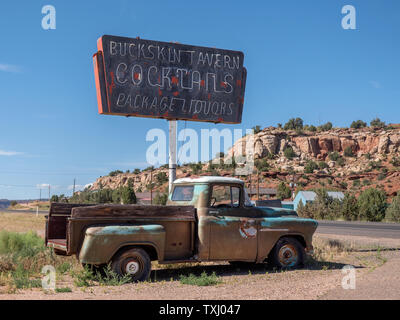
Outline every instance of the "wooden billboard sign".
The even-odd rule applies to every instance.
[[[97,42],[98,51],[93,57],[99,113],[103,114],[158,118],[173,120],[181,120],[204,121],[218,123],[241,123],[246,80],[246,70],[243,66],[244,56],[243,52],[180,44],[104,35]]]

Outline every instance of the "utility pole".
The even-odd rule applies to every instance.
[[[74,177],[73,190],[72,197],[74,195],[75,191],[75,186],[76,180]]]
[[[153,188],[152,177],[153,167],[151,167],[150,178],[150,186],[151,200],[151,205],[152,203],[152,194]]]
[[[48,194],[49,204],[50,202],[50,183],[48,186]]]
[[[169,193],[171,193],[172,189],[172,185],[174,181],[176,178],[176,145],[177,125],[177,121],[175,120],[169,120],[169,173]]]
[[[40,193],[39,202],[41,202],[41,190],[40,188]]]

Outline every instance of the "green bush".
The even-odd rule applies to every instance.
[[[354,121],[352,122],[350,127],[355,129],[359,129],[367,126],[367,123],[366,123],[361,120],[356,120],[358,121]]]
[[[358,202],[359,214],[361,219],[365,219],[369,221],[381,221],[385,216],[386,207],[387,207],[386,201],[386,197],[385,193],[381,190],[373,188],[369,188],[362,192],[358,198]]]
[[[336,151],[329,153],[329,156],[328,154],[329,159],[333,161],[337,161],[340,157],[340,154]]]
[[[45,247],[43,239],[33,232],[23,233],[12,232],[4,230],[0,231],[0,255],[4,255],[11,254],[15,256],[24,257],[32,257],[36,256],[39,252],[44,251],[46,247]]]
[[[373,127],[384,128],[385,126],[385,122],[383,122],[378,118],[373,119],[370,123],[370,126]]]
[[[259,171],[263,172],[264,171],[268,171],[269,167],[270,167],[268,161],[265,159],[259,159],[255,160],[255,165],[258,170]]]
[[[345,164],[345,160],[341,157],[335,162],[340,166],[344,166]]]
[[[159,172],[158,174],[157,172],[156,179],[159,185],[161,185],[167,182],[168,182],[168,178],[166,173],[164,172]]]
[[[313,171],[318,169],[318,164],[313,161],[308,161],[306,165],[305,164],[304,172],[307,173],[313,173]]]
[[[180,283],[184,284],[202,286],[206,286],[215,285],[223,282],[222,281],[217,275],[214,271],[211,275],[208,275],[204,270],[199,277],[192,274],[187,275],[189,276],[184,275],[180,275]]]
[[[396,222],[400,222],[400,194],[397,195],[397,196],[393,198],[392,202],[389,206],[386,211],[386,219]]]
[[[296,156],[296,155],[292,147],[286,147],[284,150],[284,154],[287,159],[291,159]]]
[[[137,199],[135,194],[133,186],[133,182],[129,178],[128,185],[128,186],[122,188],[121,197],[123,204],[135,204],[137,203]]]
[[[278,186],[277,193],[277,197],[282,200],[285,199],[291,198],[292,192],[290,188],[282,181]]]
[[[124,173],[120,170],[114,170],[116,171],[112,171],[109,173],[109,177],[110,176],[112,177],[117,175],[120,174]]]
[[[303,120],[300,118],[291,118],[284,126],[284,130],[290,130],[303,129]]]
[[[342,216],[345,220],[350,221],[357,220],[358,218],[358,205],[356,197],[347,193],[346,193],[344,198],[342,202],[341,213]]]
[[[331,130],[333,126],[331,122],[328,122],[320,126],[318,126],[318,131],[327,131]]]
[[[351,147],[349,146],[345,148],[344,152],[344,156],[349,157],[354,157],[354,154]]]
[[[397,167],[400,166],[400,157],[393,157],[390,162],[393,166]]]
[[[168,199],[168,194],[166,193],[162,193],[164,194],[157,193],[154,198],[153,200],[153,204],[158,205],[165,205]]]
[[[318,166],[320,169],[324,169],[329,167],[327,163],[323,161],[319,161],[321,162],[318,162]]]

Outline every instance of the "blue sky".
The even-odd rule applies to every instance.
[[[75,177],[78,185],[85,185],[117,168],[123,170],[147,167],[145,152],[151,143],[145,140],[146,132],[153,128],[168,129],[166,120],[98,115],[92,60],[98,38],[104,34],[116,35],[213,47],[243,51],[245,56],[244,64],[248,71],[243,117],[241,125],[219,125],[191,122],[186,123],[187,128],[198,130],[202,128],[250,128],[255,125],[268,126],[286,122],[290,117],[301,117],[305,123],[317,125],[330,121],[336,126],[349,126],[353,120],[361,119],[368,122],[376,116],[388,123],[400,123],[400,43],[400,2],[395,0],[329,1],[150,1],[5,1],[0,4],[0,198],[19,199],[38,198],[40,184],[50,184],[52,193],[71,193],[70,187]],[[356,8],[356,30],[345,30],[341,27],[342,7],[349,4]],[[52,4],[56,10],[56,30],[42,30],[42,6]],[[179,121],[178,130],[184,128],[184,123]],[[46,188],[41,193],[47,196]]]

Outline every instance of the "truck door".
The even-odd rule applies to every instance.
[[[257,253],[257,221],[253,218],[249,218],[244,215],[246,211],[241,204],[243,198],[240,193],[242,189],[238,186],[218,184],[212,186],[212,190],[209,207],[209,222],[211,226],[210,235],[210,251],[209,260],[230,260],[255,261]]]

